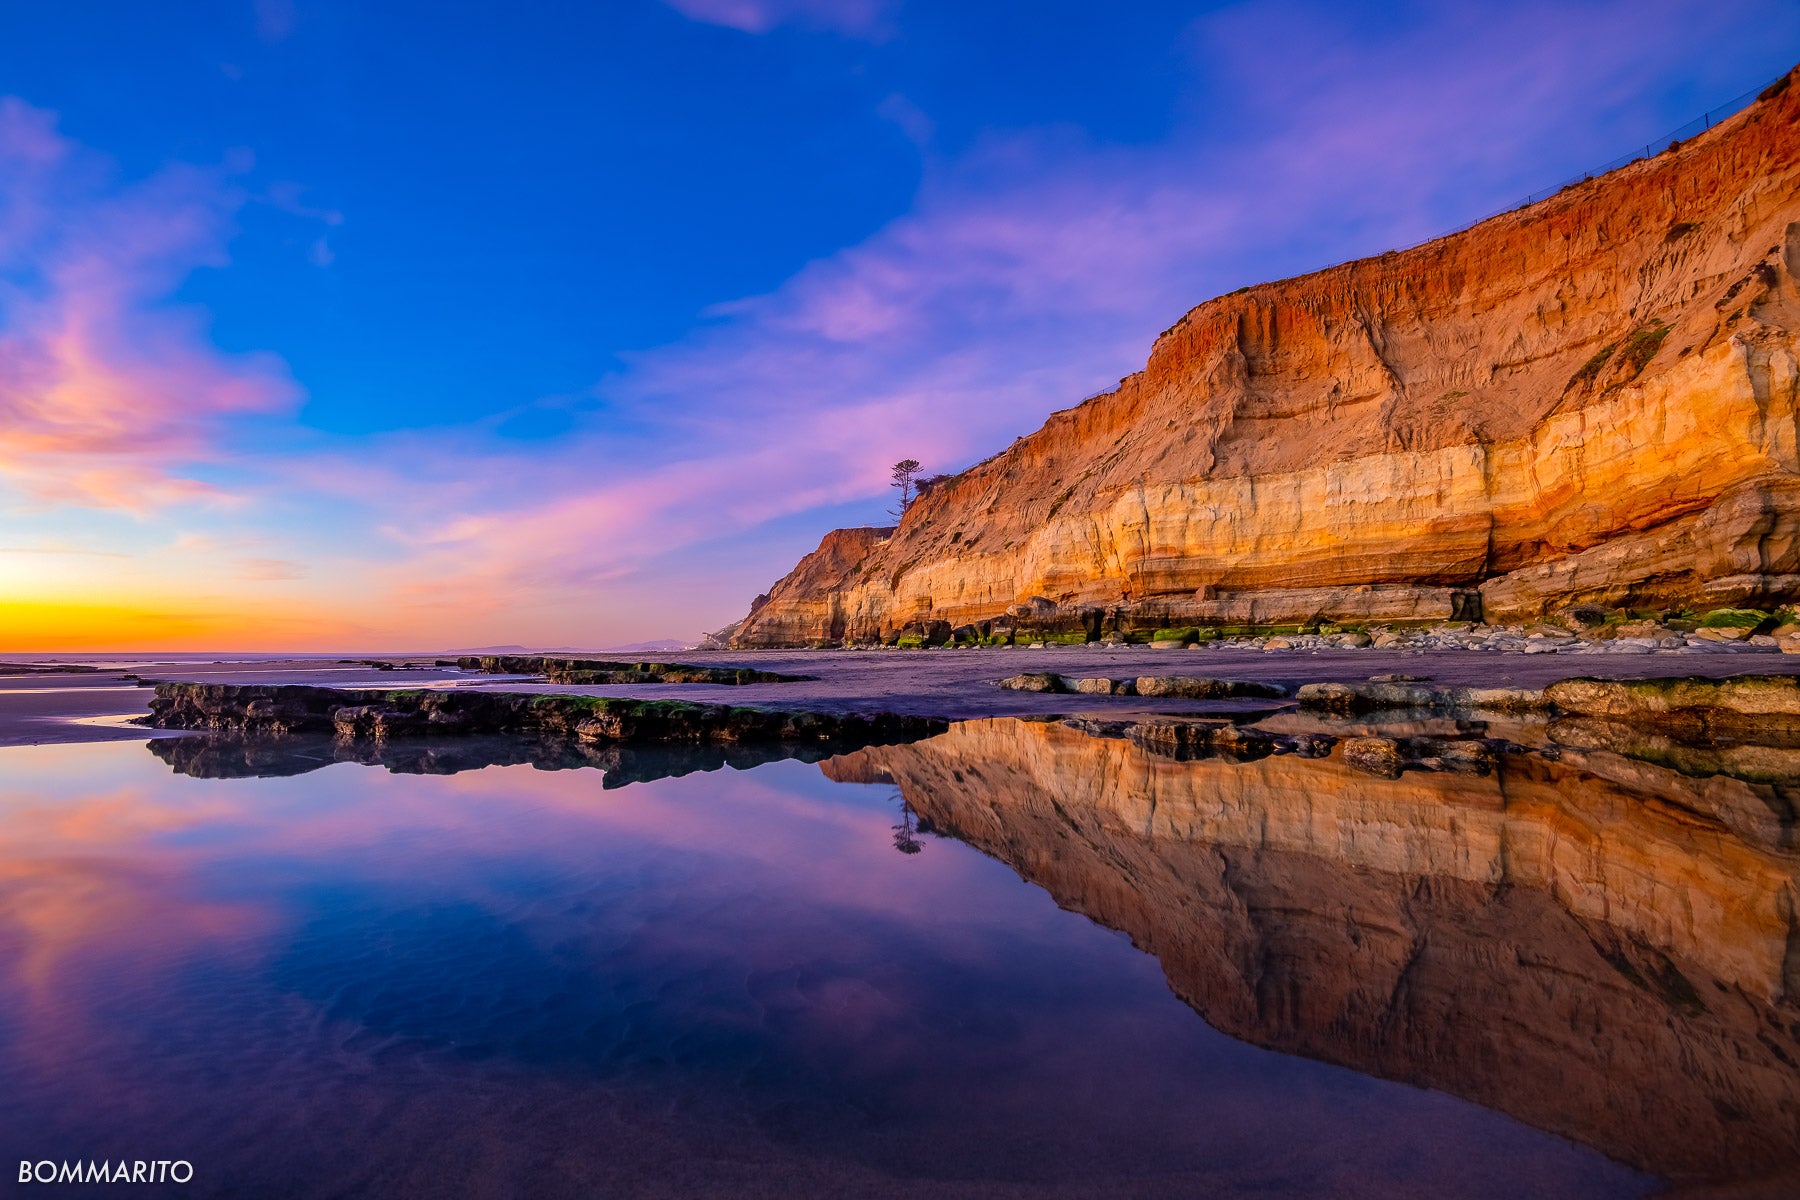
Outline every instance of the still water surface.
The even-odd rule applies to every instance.
[[[603,787],[604,772],[499,765],[448,775],[397,774],[349,762],[277,778],[189,778],[136,742],[0,749],[0,1159],[189,1159],[196,1173],[185,1195],[629,1195],[1597,1197],[1644,1195],[1660,1186],[1654,1174],[1450,1093],[1254,1045],[1217,1031],[1172,991],[1162,963],[1014,871],[1003,843],[1042,832],[987,829],[989,852],[925,829],[913,854],[896,850],[907,747],[852,768],[788,761]],[[1142,870],[1100,846],[1119,871],[1102,889],[1129,899]],[[929,772],[915,772],[908,798],[920,811],[933,804]],[[954,824],[956,796],[939,792],[938,829]]]

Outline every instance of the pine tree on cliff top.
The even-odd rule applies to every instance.
[[[916,478],[921,469],[920,461],[908,458],[894,464],[891,474],[891,486],[899,491],[899,498],[896,508],[890,510],[890,514],[897,521],[901,520],[917,497]]]

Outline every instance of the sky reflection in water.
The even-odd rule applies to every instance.
[[[599,771],[494,767],[451,776],[406,776],[344,763],[292,778],[204,780],[175,775],[140,744],[123,743],[0,750],[0,1158],[189,1158],[197,1192],[604,1194],[840,1194],[1613,1196],[1643,1194],[1653,1182],[1588,1150],[1448,1096],[1249,1046],[1212,1030],[1169,991],[1157,962],[963,843],[927,836],[918,855],[894,852],[895,788],[827,780],[817,766],[787,762],[602,789]]]

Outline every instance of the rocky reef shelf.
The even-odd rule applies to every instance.
[[[886,713],[823,713],[671,701],[545,693],[417,689],[340,689],[302,685],[248,685],[205,683],[159,683],[144,723],[153,727],[237,734],[331,733],[342,740],[380,742],[403,736],[524,734],[589,743],[697,743],[842,741],[869,744],[934,735],[948,727],[942,719]]]
[[[661,662],[630,662],[535,656],[462,656],[453,661],[459,670],[489,674],[536,675],[555,685],[678,684],[694,683],[739,686],[757,683],[804,682],[813,677],[764,671],[746,667],[713,667]]]
[[[1508,754],[1603,753],[1668,768],[1693,778],[1726,777],[1784,787],[1800,786],[1800,675],[1644,680],[1564,679],[1540,688],[1433,688],[1415,680],[1304,684],[1295,691],[1278,683],[1161,676],[1115,681],[1109,692],[1049,673],[1006,680],[1102,707],[1042,715],[1093,736],[1127,740],[1154,754],[1178,759],[1336,756],[1355,772],[1389,778],[1411,771],[1487,774]],[[307,735],[337,748],[302,760],[380,762],[397,770],[433,773],[513,760],[602,767],[606,747],[668,746],[713,747],[700,757],[721,766],[755,747],[813,747],[815,752],[775,750],[775,757],[807,756],[935,736],[953,725],[947,718],[886,712],[836,712],[693,703],[677,700],[466,689],[342,689],[295,684],[161,683],[142,724],[238,740],[200,757],[207,762],[264,757],[267,743]],[[1151,711],[1112,698],[1127,696],[1205,704],[1197,711]],[[1778,823],[1792,823],[1784,803],[1769,810]]]

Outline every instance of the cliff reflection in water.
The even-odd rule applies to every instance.
[[[1669,1178],[1693,1180],[1784,1176],[1800,1167],[1800,938],[1796,937],[1796,871],[1785,790],[1726,777],[1697,778],[1607,752],[1504,755],[1487,775],[1409,771],[1391,780],[1357,772],[1331,756],[1182,761],[1055,723],[996,720],[964,723],[926,742],[870,748],[822,764],[833,780],[894,782],[922,824],[1002,859],[1065,906],[1121,931],[1159,959],[1171,987],[1215,1027],[1254,1043],[1465,1096]]]

